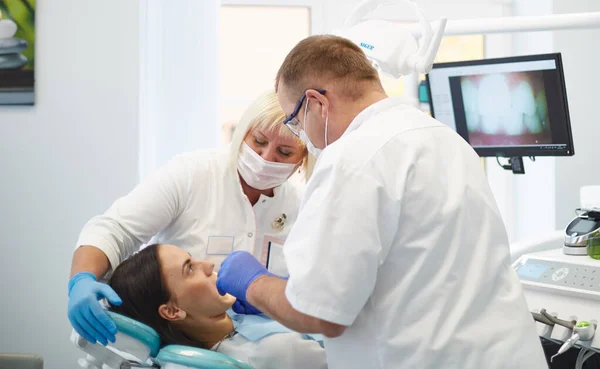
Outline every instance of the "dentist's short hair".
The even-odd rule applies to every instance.
[[[365,91],[365,87],[382,89],[378,73],[361,48],[352,41],[342,37],[331,35],[316,35],[303,39],[289,52],[276,75],[275,84],[276,92],[282,82],[288,90],[300,98],[306,89],[323,89],[326,82],[339,85],[338,92],[351,100],[355,100],[361,97]]]

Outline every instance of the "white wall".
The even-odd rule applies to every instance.
[[[218,37],[220,0],[141,0],[142,8],[141,46],[142,58],[140,65],[142,76],[140,115],[140,177],[142,178],[164,164],[176,154],[199,149],[217,147],[220,142],[219,96]],[[241,64],[243,56],[239,56]]]
[[[0,231],[2,239],[0,243],[0,352],[31,352],[44,356],[45,368],[76,368],[79,351],[68,341],[71,330],[67,315],[67,286],[72,252],[80,229],[89,217],[104,210],[114,199],[130,190],[137,181],[138,126],[138,1],[105,0],[101,1],[54,0],[37,2],[36,27],[36,107],[0,107],[0,166],[1,170],[0,199],[1,208]]]
[[[598,147],[600,140],[600,127],[598,115],[598,87],[600,83],[600,74],[598,69],[600,29],[592,30],[578,30],[558,32],[554,32],[554,46],[555,50],[562,53],[573,135],[575,155],[571,157],[556,159],[556,223],[559,228],[564,228],[574,216],[574,209],[579,206],[579,188],[584,185],[595,184],[600,184],[600,173],[597,169]],[[563,13],[600,11],[600,0],[554,0],[554,13]]]

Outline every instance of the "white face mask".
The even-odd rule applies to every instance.
[[[276,187],[280,185],[288,179],[298,167],[299,163],[293,164],[281,163],[266,161],[247,144],[243,142],[238,158],[238,171],[241,176],[248,185],[258,190],[264,190]]]
[[[322,150],[316,147],[311,141],[306,133],[306,123],[308,107],[309,99],[307,98],[304,115],[304,128],[300,132],[299,138],[304,142],[306,146],[308,151],[316,158],[321,154]],[[325,124],[325,147],[327,147],[328,119],[328,115],[327,113]]]

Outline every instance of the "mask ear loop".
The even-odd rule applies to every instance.
[[[325,149],[328,145],[328,110],[327,112],[325,124]]]

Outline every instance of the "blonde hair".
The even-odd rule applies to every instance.
[[[245,111],[237,124],[231,140],[230,149],[230,165],[233,170],[237,170],[237,162],[241,146],[247,134],[252,130],[257,128],[262,131],[274,133],[281,137],[292,138],[306,151],[300,168],[304,175],[306,182],[310,176],[315,160],[307,151],[304,143],[282,123],[285,118],[285,114],[279,104],[276,93],[271,89],[255,99]]]

